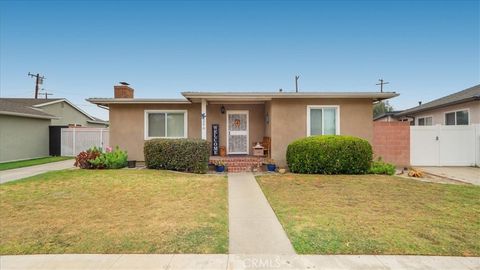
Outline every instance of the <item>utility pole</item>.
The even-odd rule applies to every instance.
[[[43,93],[38,93],[45,96],[45,99],[48,99],[48,96],[53,95],[53,93],[48,93],[46,89],[42,88],[41,90],[45,92]]]
[[[40,74],[39,73],[35,74],[33,74],[29,72],[28,75],[28,76],[37,78],[36,79],[35,88],[35,99],[38,99],[39,89],[39,85],[42,84],[43,84],[43,80],[46,78],[44,76],[40,76]]]
[[[295,76],[295,87],[297,94],[298,92],[298,79],[301,77],[299,76]]]
[[[378,85],[380,85],[380,91],[383,92],[383,85],[388,84],[390,83],[388,82],[384,82],[384,80],[383,79],[379,79],[380,83],[375,84]]]

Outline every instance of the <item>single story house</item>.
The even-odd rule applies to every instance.
[[[60,127],[76,126],[95,127],[107,127],[109,122],[93,117],[85,112],[66,99],[41,99],[19,98],[0,98],[0,162],[29,159],[48,156],[51,152],[50,145],[50,137],[53,129],[59,137]]]
[[[373,121],[384,122],[394,122],[399,121],[394,117],[399,113],[403,111],[389,111],[391,112],[386,112],[377,116],[373,118]]]
[[[110,145],[117,145],[128,151],[129,159],[144,161],[143,146],[145,141],[154,138],[199,138],[212,141],[212,126],[218,127],[220,146],[225,146],[227,155],[251,155],[253,143],[262,141],[264,137],[269,137],[271,143],[270,156],[281,166],[286,165],[286,150],[289,143],[296,139],[316,134],[341,134],[357,136],[371,141],[373,137],[372,111],[374,102],[398,96],[395,92],[222,92],[182,92],[183,99],[134,98],[134,89],[126,85],[114,86],[114,98],[94,98],[86,99],[90,102],[109,109],[110,133]]]
[[[410,121],[412,125],[422,126],[437,125],[461,125],[480,124],[480,84],[469,88],[420,105],[400,112],[394,115],[393,118],[402,121]]]

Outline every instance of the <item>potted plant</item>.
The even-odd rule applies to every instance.
[[[224,172],[225,170],[225,162],[221,160],[218,160],[214,161],[214,163],[216,171],[217,172]]]
[[[264,163],[266,164],[268,172],[269,171],[270,172],[274,172],[276,169],[276,165],[273,159],[266,159]]]

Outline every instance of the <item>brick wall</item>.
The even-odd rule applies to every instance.
[[[385,161],[401,167],[410,165],[410,126],[408,122],[374,122],[373,150],[375,158],[380,157]]]

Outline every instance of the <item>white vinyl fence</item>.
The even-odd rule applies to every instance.
[[[412,126],[410,134],[410,157],[411,165],[418,166],[469,166],[480,165],[480,125],[476,125],[460,126],[446,126],[442,125],[428,126]]]
[[[88,150],[90,148],[95,146],[98,147],[105,147],[109,146],[109,128],[61,128],[61,156],[76,156],[82,151]]]

